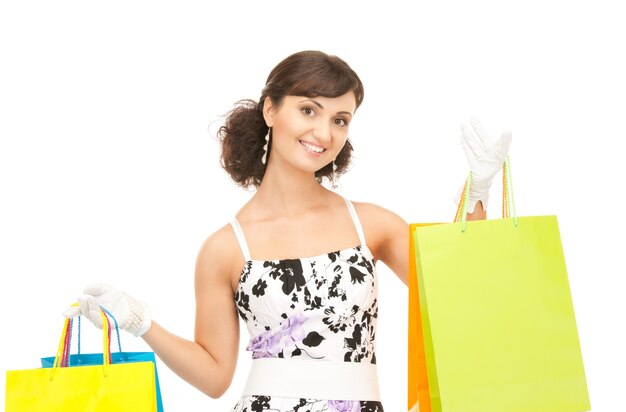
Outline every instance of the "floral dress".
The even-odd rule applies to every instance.
[[[297,358],[314,362],[330,361],[376,363],[375,348],[375,338],[377,314],[377,289],[374,259],[366,245],[361,226],[352,203],[346,201],[361,241],[361,245],[306,258],[271,260],[251,260],[241,227],[235,219],[232,225],[247,261],[241,273],[235,299],[239,315],[245,323],[252,338],[247,346],[254,359],[265,358]],[[364,399],[360,401],[336,399],[291,398],[272,396],[268,394],[256,394],[242,397],[231,411],[236,412],[259,412],[263,411],[294,412],[383,412],[381,402]]]

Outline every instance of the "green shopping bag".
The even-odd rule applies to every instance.
[[[466,222],[466,195],[471,183],[471,175],[467,184],[458,223],[413,227],[414,251],[430,401],[432,412],[568,412],[589,411],[590,404],[573,307],[556,216],[516,217],[510,187],[510,176],[507,158],[504,169],[505,194],[504,219]]]

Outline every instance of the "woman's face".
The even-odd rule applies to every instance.
[[[269,162],[286,162],[297,169],[309,172],[315,172],[333,161],[343,147],[347,139],[349,126],[356,109],[356,100],[352,91],[341,96],[333,98],[323,97],[285,96],[280,106],[272,106],[270,99],[266,99],[264,111],[266,122],[272,129],[272,144]]]

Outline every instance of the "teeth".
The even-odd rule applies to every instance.
[[[321,153],[326,149],[316,146],[315,146],[303,141],[300,141],[301,144],[312,151],[316,152],[317,153]]]

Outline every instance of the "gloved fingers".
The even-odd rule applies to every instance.
[[[465,138],[462,135],[461,139],[461,143],[466,156],[466,157],[470,163],[471,164],[472,159],[474,159],[478,156],[473,152],[472,148]]]
[[[482,125],[478,118],[474,116],[470,117],[470,122],[477,138],[479,141],[481,146],[486,153],[494,145],[487,132]]]
[[[509,151],[510,146],[512,139],[512,135],[511,131],[505,130],[502,134],[500,138],[497,143],[497,148],[499,156],[503,159],[506,158],[507,155]]]
[[[484,152],[484,150],[473,133],[466,124],[462,124],[461,127],[462,132],[461,139],[462,144],[467,156],[472,157],[477,159],[481,157]]]
[[[100,283],[93,283],[88,285],[87,285],[84,290],[84,294],[89,295],[95,296],[96,297],[104,294],[113,289],[111,285]]]
[[[86,295],[78,298],[78,302],[80,310],[80,314],[88,318],[92,322],[99,328],[102,328],[102,320],[100,312],[100,306],[96,300],[93,296]]]
[[[81,315],[81,311],[79,306],[71,306],[71,307],[67,309],[63,312],[63,316],[67,317],[68,318],[73,318],[77,316]]]

